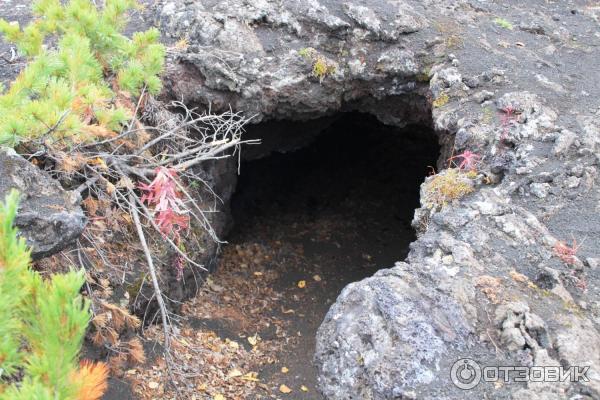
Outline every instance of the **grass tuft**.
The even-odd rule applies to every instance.
[[[495,18],[493,21],[495,24],[505,29],[509,30],[513,30],[513,26],[512,23],[507,20],[503,18]]]
[[[424,201],[426,206],[431,209],[438,209],[443,207],[452,202],[457,200],[474,191],[472,180],[469,175],[462,172],[457,168],[450,168],[429,178],[426,182],[424,188]]]

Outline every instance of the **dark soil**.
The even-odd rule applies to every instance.
[[[287,320],[288,344],[280,355],[277,365],[258,372],[264,381],[269,381],[274,393],[286,399],[317,399],[315,370],[312,363],[316,332],[327,311],[345,285],[369,276],[381,268],[388,267],[405,258],[415,233],[410,225],[414,210],[418,205],[420,184],[438,157],[437,139],[427,128],[409,127],[402,130],[385,126],[370,116],[357,113],[344,115],[308,147],[288,154],[276,154],[260,160],[243,163],[237,191],[231,204],[236,227],[228,239],[230,246],[243,246],[256,243],[266,246],[275,245],[290,252],[288,256],[278,257],[265,268],[277,270],[279,277],[273,289],[283,294],[283,309],[272,309],[273,316]],[[282,383],[293,391],[286,395],[277,392]],[[286,374],[279,371],[282,366],[290,370]]]

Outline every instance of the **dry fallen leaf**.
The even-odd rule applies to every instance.
[[[216,394],[213,396],[213,400],[226,400],[226,398],[221,394]]]
[[[123,177],[118,181],[117,186],[118,187],[132,189],[132,190],[135,189],[135,185],[132,180],[128,177]]]
[[[299,289],[300,288],[305,288],[306,286],[306,281],[304,280],[300,280],[302,281],[299,281],[297,285]]]
[[[89,164],[98,166],[103,170],[108,170],[108,168],[105,162],[102,158],[98,157],[95,157],[97,158],[88,161]]]
[[[258,373],[256,372],[249,372],[241,377],[242,380],[254,382],[259,382],[258,375]]]
[[[115,185],[110,182],[106,181],[105,183],[106,187],[106,190],[108,194],[112,195],[115,191],[116,189]]]
[[[319,282],[323,279],[318,275],[314,275],[313,278],[314,281]]]
[[[501,293],[502,285],[502,281],[500,278],[487,275],[483,275],[475,278],[475,284],[487,297],[492,303],[496,304],[500,301],[499,297]]]
[[[306,386],[302,385],[300,389],[304,392],[308,392],[308,388]]]
[[[292,389],[291,389],[287,386],[285,384],[281,384],[283,385],[280,385],[279,390],[281,393],[288,394],[292,392]]]
[[[159,386],[160,385],[156,382],[152,381],[148,383],[148,387],[151,389],[157,389]]]
[[[247,340],[252,346],[256,346],[260,338],[257,333],[255,335],[248,337]]]
[[[243,374],[239,369],[235,368],[229,372],[227,376],[230,378],[239,377],[243,375]]]
[[[285,374],[289,372],[289,369],[286,367],[282,367],[281,370],[281,372]]]

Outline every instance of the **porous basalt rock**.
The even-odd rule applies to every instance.
[[[165,35],[175,41],[186,37],[187,49],[176,52],[167,74],[167,86],[170,96],[183,99],[187,104],[210,105],[216,111],[231,107],[254,116],[253,122],[277,118],[307,120],[341,110],[369,111],[386,121],[394,120],[397,125],[426,120],[426,104],[421,95],[411,99],[409,95],[427,87],[426,82],[419,82],[416,75],[423,71],[423,59],[416,56],[404,36],[422,29],[426,21],[417,14],[423,7],[407,7],[402,3],[393,5],[383,0],[366,6],[349,3],[322,4],[317,1],[259,2],[251,5],[237,0],[226,4],[202,2],[165,1],[158,6],[155,16]],[[381,104],[372,101],[403,95],[403,101],[420,101],[420,106],[378,110]],[[316,60],[322,60],[334,68],[323,77],[314,76],[313,67]]]
[[[393,268],[381,270],[372,277],[349,285],[344,289],[328,313],[319,330],[315,357],[319,364],[325,398],[403,398],[416,387],[427,387],[435,384],[440,358],[451,359],[452,355],[458,357],[475,339],[469,316],[457,302],[447,295],[422,284],[411,269],[418,266],[399,263]]]
[[[82,232],[86,224],[87,220],[79,204],[80,199],[78,195],[63,190],[58,182],[15,152],[11,149],[0,147],[0,198],[3,199],[12,189],[16,189],[20,195],[20,202],[16,221],[16,225],[30,247],[32,257],[36,259],[56,253],[72,243]]]

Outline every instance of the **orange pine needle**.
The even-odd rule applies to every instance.
[[[105,363],[100,362],[94,363],[88,361],[84,361],[80,364],[80,368],[73,376],[73,381],[76,383],[81,385],[77,393],[76,398],[78,400],[99,400],[107,390],[108,369]]]

